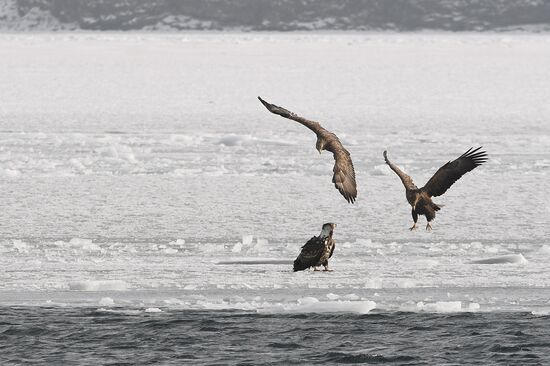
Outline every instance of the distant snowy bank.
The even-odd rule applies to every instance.
[[[417,31],[422,30],[479,31],[519,30],[537,32],[550,30],[550,7],[547,2],[535,1],[481,2],[477,1],[443,2],[431,0],[412,0],[400,2],[398,7],[394,3],[371,0],[340,1],[337,6],[331,1],[325,0],[306,2],[290,2],[282,0],[260,0],[251,2],[244,0],[211,0],[176,2],[165,0],[146,2],[135,0],[126,1],[118,0],[103,2],[88,0],[61,3],[57,0],[0,0],[0,30],[16,31],[117,30],[167,31],[196,30],[268,31],[359,30]]]

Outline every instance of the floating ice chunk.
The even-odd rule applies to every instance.
[[[234,259],[223,261],[216,262],[216,264],[221,265],[232,265],[236,264],[241,265],[258,265],[265,264],[274,265],[281,264],[288,265],[292,265],[293,259],[266,258],[260,258],[248,258]]]
[[[173,248],[167,248],[163,250],[164,253],[169,254],[174,254],[178,253],[178,250]]]
[[[539,249],[539,253],[550,255],[550,246],[548,245],[544,245]]]
[[[242,243],[239,243],[235,244],[231,250],[232,252],[237,253],[241,252],[242,248]]]
[[[120,280],[86,280],[84,281],[75,281],[69,283],[69,289],[76,291],[123,291],[127,290],[127,282]]]
[[[484,259],[476,260],[475,260],[470,263],[477,264],[525,264],[528,262],[524,257],[522,254],[513,254],[511,255],[506,255]]]
[[[168,305],[180,305],[184,304],[184,301],[176,298],[171,298],[163,300],[164,303]]]
[[[4,169],[4,174],[9,177],[16,177],[20,175],[21,174],[19,170],[15,169]]]
[[[242,244],[246,246],[250,246],[252,243],[253,239],[253,235],[243,235],[242,240]]]
[[[350,313],[366,314],[376,307],[376,303],[372,301],[320,301],[316,298],[312,297],[306,297],[298,300],[296,304],[280,304],[277,306],[269,306],[258,310],[258,312],[279,313],[279,312],[286,313],[339,313],[343,312]]]
[[[74,238],[70,240],[69,244],[73,247],[79,248],[83,250],[92,252],[95,251],[101,251],[101,247],[99,245],[95,244],[89,239]]]
[[[24,242],[20,240],[13,240],[13,249],[20,253],[28,253],[29,249],[29,246]]]
[[[86,167],[80,160],[75,158],[71,158],[69,161],[73,167],[80,171],[89,173],[89,171]]]
[[[375,289],[381,289],[382,287],[382,282],[380,279],[376,278],[371,278],[373,279],[367,279],[366,284],[365,282],[364,288]]]
[[[477,311],[480,309],[480,304],[478,303],[472,302],[468,304],[468,308],[467,310],[472,312]]]
[[[104,306],[110,306],[114,305],[114,300],[112,298],[108,297],[104,297],[99,301],[99,305]]]
[[[483,244],[480,242],[475,241],[470,243],[470,247],[473,249],[477,249],[478,250],[483,248]]]
[[[329,293],[325,296],[330,300],[336,300],[340,298],[340,296],[336,294],[332,293]]]
[[[455,312],[462,312],[462,305],[461,301],[440,301],[433,303],[425,303],[421,301],[416,304],[418,310],[428,312],[444,313]]]
[[[185,240],[183,239],[178,239],[176,240],[169,243],[169,244],[173,245],[177,245],[181,247],[183,247],[185,244]]]
[[[418,286],[417,282],[411,279],[405,278],[401,278],[403,279],[396,279],[396,283],[395,284],[397,288],[413,288]]]
[[[162,312],[162,310],[158,308],[154,307],[149,308],[145,309],[145,312],[148,313],[157,313]]]
[[[550,309],[537,309],[532,311],[531,314],[537,316],[549,316],[550,314]]]
[[[140,310],[120,309],[113,309],[99,308],[95,311],[99,312],[110,313],[126,315],[131,315],[133,316],[141,314],[142,311]]]
[[[435,313],[443,313],[466,312],[475,312],[479,311],[480,307],[479,303],[474,302],[470,302],[467,306],[463,306],[462,301],[439,301],[431,303],[426,303],[422,301],[416,303],[416,309],[419,311]]]
[[[263,239],[258,237],[256,241],[256,244],[254,248],[259,252],[264,251],[269,249],[268,244],[269,244],[267,239]]]

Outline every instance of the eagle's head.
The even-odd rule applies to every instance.
[[[321,232],[319,236],[319,237],[323,238],[325,237],[332,236],[333,231],[334,229],[337,225],[334,223],[327,223],[322,226],[322,228]]]
[[[324,147],[324,140],[318,137],[316,144],[316,148],[320,155]]]

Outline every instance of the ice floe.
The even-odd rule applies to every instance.
[[[501,256],[475,260],[470,263],[477,264],[525,264],[528,262],[522,254],[513,254],[509,255],[505,255]]]
[[[480,310],[480,305],[477,303],[468,303],[465,307],[461,301],[439,301],[430,303],[426,303],[421,301],[416,304],[416,308],[420,311],[427,312],[443,313],[464,312],[472,312]]]
[[[305,298],[298,299],[296,303],[280,304],[266,307],[258,310],[259,312],[270,313],[342,313],[340,312],[351,313],[366,314],[376,308],[376,303],[372,301],[321,301],[314,297],[303,297]]]

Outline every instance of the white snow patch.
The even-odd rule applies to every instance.
[[[20,253],[28,253],[29,249],[29,246],[24,242],[20,240],[13,240],[13,249]]]
[[[69,289],[75,291],[126,291],[128,286],[126,282],[121,280],[86,280],[84,281],[75,281],[69,283]]]
[[[234,134],[230,134],[219,139],[218,143],[221,145],[230,146],[235,146],[240,145],[244,142],[247,142],[251,140],[251,137],[249,136],[238,135]]]
[[[11,169],[8,168],[4,169],[4,174],[9,177],[16,177],[20,175],[21,174],[19,170],[15,169]]]

